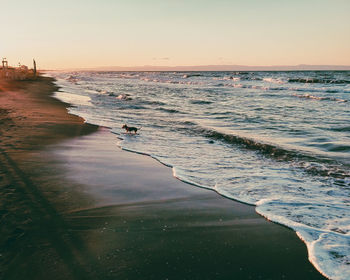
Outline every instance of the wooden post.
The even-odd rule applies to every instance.
[[[36,78],[37,71],[36,70],[36,62],[34,58],[33,60],[33,65],[34,69],[33,67],[34,78]]]

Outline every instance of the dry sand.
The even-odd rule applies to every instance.
[[[306,248],[293,231],[267,221],[255,213],[254,208],[222,197],[211,191],[198,188],[184,183],[172,177],[171,170],[148,157],[123,151],[116,146],[117,140],[108,130],[85,124],[81,118],[67,114],[67,105],[49,96],[57,89],[49,78],[41,78],[37,81],[12,84],[0,84],[0,217],[1,221],[0,242],[0,279],[324,279],[307,260]]]

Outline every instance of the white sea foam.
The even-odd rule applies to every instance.
[[[263,78],[263,81],[271,83],[282,84],[286,83],[287,82],[280,78],[274,78],[268,77],[270,78]]]
[[[59,99],[63,101],[64,102],[69,103],[76,106],[81,105],[88,106],[92,106],[91,102],[91,98],[87,96],[80,95],[71,93],[58,91],[54,95],[54,97]]]
[[[340,102],[347,102],[348,100],[332,97],[326,96],[318,96],[307,94],[302,95],[294,94],[293,94],[295,97],[308,99],[321,100],[335,101]]]
[[[242,88],[245,86],[242,84],[233,84],[232,86],[235,88]]]
[[[275,206],[280,202],[269,199],[258,201],[256,211],[258,213],[270,220],[287,226],[296,231],[296,232],[300,239],[304,241],[307,246],[309,257],[309,259],[320,272],[331,279],[342,280],[346,280],[350,274],[350,236],[349,231],[345,233],[334,232],[334,227],[339,227],[339,224],[337,220],[327,221],[327,217],[334,216],[334,213],[330,214],[326,206],[322,207],[325,209],[319,209],[319,217],[310,217],[310,222],[316,224],[321,220],[326,220],[328,223],[328,228],[320,229],[318,227],[305,225],[306,224],[292,220],[298,218],[289,215],[294,211],[289,208],[290,213],[286,215],[285,211],[286,207],[282,204],[280,208]],[[348,226],[350,222],[350,218],[341,218],[344,220],[340,223],[343,224],[342,230],[348,230]],[[349,209],[343,209],[343,211],[339,211],[340,215],[345,212],[350,212],[350,206]],[[302,215],[303,211],[299,211],[298,215]],[[313,207],[310,203],[308,207]]]

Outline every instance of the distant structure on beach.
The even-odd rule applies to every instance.
[[[6,58],[2,58],[2,66],[0,69],[0,79],[13,80],[20,80],[35,79],[37,75],[36,64],[35,60],[33,58],[33,69],[29,69],[26,65],[22,65],[19,63],[18,67],[10,67]]]
[[[5,57],[4,59],[3,57],[2,62],[2,68],[3,70],[8,68],[8,62]]]

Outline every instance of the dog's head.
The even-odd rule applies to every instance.
[[[127,125],[125,123],[122,127],[123,129],[127,129]]]

